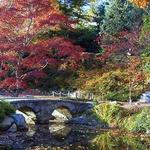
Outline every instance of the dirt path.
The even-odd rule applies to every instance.
[[[121,107],[125,108],[126,109],[132,109],[136,108],[139,109],[145,107],[150,107],[150,103],[142,103],[132,102],[131,104],[127,103],[122,103]]]

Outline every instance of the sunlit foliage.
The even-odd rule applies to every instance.
[[[143,8],[147,7],[150,3],[150,1],[148,0],[128,0],[131,2],[138,6],[138,7]]]

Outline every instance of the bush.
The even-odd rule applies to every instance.
[[[116,104],[103,103],[103,104],[98,105],[94,108],[94,112],[97,117],[106,123],[110,125],[111,124],[117,124],[117,120],[118,120],[120,119],[122,115],[124,110],[118,105]]]
[[[150,133],[150,111],[149,107],[146,107],[141,110],[128,110],[121,107],[117,104],[114,104],[104,103],[96,106],[95,107],[93,110],[94,115],[98,117],[97,118],[108,124],[110,126],[112,126],[120,128],[120,129],[129,131],[134,132],[141,132]]]
[[[145,108],[136,114],[135,114],[132,116],[128,117],[125,119],[124,120],[122,126],[126,127],[124,128],[126,129],[133,132],[145,132],[150,133],[150,111],[149,107],[147,107]]]
[[[9,103],[1,100],[0,103],[0,120],[1,122],[4,118],[12,113],[16,112],[15,111],[14,107]]]
[[[5,117],[5,113],[4,109],[2,105],[0,105],[0,123]]]

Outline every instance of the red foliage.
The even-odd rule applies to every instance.
[[[98,59],[102,61],[103,62],[107,60],[112,54],[122,52],[120,53],[127,54],[128,52],[132,54],[136,54],[138,53],[139,45],[138,41],[139,37],[139,32],[140,31],[136,30],[131,32],[127,31],[123,31],[119,33],[116,35],[112,35],[104,34],[98,37],[97,40],[97,41],[99,44],[104,50],[104,52]]]
[[[79,46],[77,46],[68,40],[62,37],[57,37],[46,40],[39,40],[36,38],[38,33],[47,31],[47,29],[54,29],[56,30],[62,28],[60,27],[71,29],[75,21],[70,19],[59,11],[52,0],[18,0],[10,1],[4,0],[0,6],[0,15],[1,13],[0,22],[0,65],[1,71],[0,69],[1,88],[11,88],[18,87],[23,88],[28,87],[24,80],[25,78],[30,77],[38,78],[45,77],[46,74],[43,71],[44,68],[51,64],[60,64],[72,61],[77,63],[80,59],[81,54],[80,53],[84,50]],[[3,81],[3,78],[5,74],[5,78]]]
[[[9,77],[0,82],[0,88],[12,89],[16,89],[16,86],[18,86],[18,87],[23,89],[26,88],[27,88],[27,84],[23,81],[22,80],[18,80],[14,77]]]

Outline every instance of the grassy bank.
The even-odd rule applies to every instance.
[[[150,133],[150,109],[149,107],[145,107],[140,109],[129,109],[129,110],[124,108],[117,104],[114,104],[105,103],[95,106],[95,108],[93,110],[93,112],[94,116],[101,120],[111,127],[118,128],[121,130],[124,130],[132,132],[146,133]]]
[[[8,102],[0,101],[0,122],[7,116],[11,115],[10,114],[15,112],[15,110],[13,106],[9,103]]]

